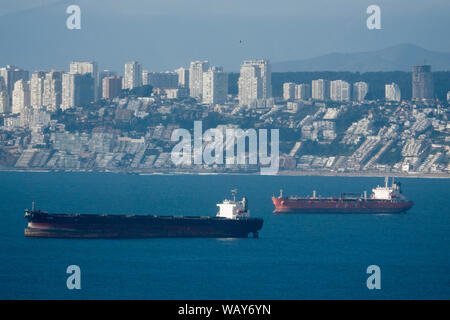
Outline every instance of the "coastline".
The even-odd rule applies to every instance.
[[[157,169],[149,171],[135,170],[68,170],[46,169],[32,168],[34,169],[16,168],[10,168],[0,167],[0,172],[17,172],[40,173],[66,172],[87,173],[109,173],[145,175],[229,175],[261,175],[260,171],[218,171],[196,170],[183,170]],[[281,170],[275,175],[280,176],[313,176],[336,177],[383,177],[390,176],[404,178],[422,178],[445,179],[450,179],[450,174],[444,173],[407,173],[401,172],[397,173],[387,172],[335,172],[313,171],[301,171]]]

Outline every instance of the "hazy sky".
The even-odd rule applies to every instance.
[[[188,65],[190,60],[209,59],[212,64],[223,66],[226,71],[237,71],[242,60],[249,58],[268,58],[273,62],[313,57],[333,52],[371,51],[402,43],[412,43],[430,50],[450,52],[450,43],[448,33],[450,29],[450,0],[395,0],[377,1],[355,0],[128,0],[9,0],[1,0],[0,5],[0,65],[13,64],[30,70],[55,68],[68,69],[70,60],[96,60],[100,69],[123,71],[124,61],[137,60],[142,63],[144,69],[162,71]],[[382,30],[368,30],[366,26],[366,9],[371,3],[381,6],[381,20]],[[81,6],[81,30],[67,30],[66,25],[66,9],[71,3]]]

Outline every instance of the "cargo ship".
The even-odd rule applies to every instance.
[[[315,189],[312,196],[304,197],[283,197],[282,190],[280,190],[280,196],[271,198],[276,209],[272,213],[375,213],[379,214],[382,213],[386,214],[401,213],[405,212],[413,206],[413,202],[409,200],[402,194],[400,182],[394,182],[394,178],[392,178],[392,184],[388,187],[388,177],[385,180],[385,186],[378,186],[372,190],[372,194],[368,198],[366,190],[363,194],[344,193],[337,197],[325,197],[317,196]]]
[[[179,216],[147,215],[91,214],[63,213],[49,213],[34,209],[34,202],[31,210],[25,210],[25,218],[29,221],[25,230],[25,236],[30,237],[61,238],[142,238],[165,237],[204,237],[227,238],[245,238],[250,236],[257,237],[263,224],[262,218],[251,218],[246,196],[240,201],[236,201],[236,190],[232,190],[233,200],[226,200],[216,205],[220,208],[215,216]]]

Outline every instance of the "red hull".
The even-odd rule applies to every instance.
[[[277,198],[273,197],[272,200],[275,206],[274,213],[400,213],[409,210],[413,205],[413,201],[393,201],[385,200],[363,199],[360,198],[356,199],[341,198],[313,199]]]

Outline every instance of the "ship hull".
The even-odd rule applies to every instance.
[[[126,215],[54,214],[40,213],[26,215],[29,224],[25,229],[25,236],[30,237],[61,238],[84,238],[88,239],[101,238],[146,238],[169,237],[199,237],[222,238],[245,238],[250,236],[257,237],[264,220],[257,218],[228,219],[213,217],[186,217],[166,216]]]
[[[272,200],[275,207],[273,213],[277,213],[281,214],[286,213],[317,213],[366,214],[390,214],[403,213],[410,209],[413,205],[413,201],[391,201],[383,200],[363,199],[359,198],[355,199],[340,199],[336,198],[332,199],[309,199],[277,198],[273,197]]]

